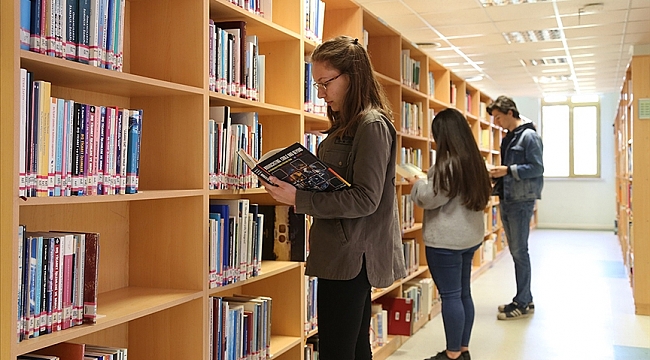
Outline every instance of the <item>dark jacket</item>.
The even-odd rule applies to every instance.
[[[352,184],[350,188],[333,192],[312,192],[298,190],[296,194],[296,212],[310,214],[315,218],[310,231],[310,252],[306,266],[306,274],[332,280],[350,280],[360,273],[364,254],[369,283],[376,287],[386,287],[406,275],[401,238],[395,183],[396,145],[396,130],[389,120],[376,111],[372,111],[361,122],[354,137],[340,139],[333,136],[327,137],[321,144],[318,151],[318,157]]]
[[[501,142],[501,164],[509,167],[508,174],[498,180],[495,189],[495,195],[499,195],[501,201],[508,202],[512,202],[529,201],[537,199],[541,199],[541,194],[543,186],[543,174],[544,170],[543,161],[543,145],[541,139],[532,123],[524,123],[513,130],[508,132]]]

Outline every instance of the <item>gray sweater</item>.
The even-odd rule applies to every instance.
[[[434,196],[433,189],[431,182],[433,172],[429,170],[428,181],[420,180],[414,184],[411,193],[411,197],[415,204],[424,209],[423,232],[423,238],[426,246],[431,247],[458,250],[470,248],[481,243],[484,237],[484,212],[468,210],[462,203],[462,199],[458,196],[450,200],[443,192]]]

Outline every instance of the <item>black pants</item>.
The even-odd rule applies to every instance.
[[[372,360],[372,353],[369,341],[369,335],[371,311],[371,286],[368,280],[364,258],[364,262],[360,273],[352,280],[334,280],[318,279],[317,301],[319,346],[319,360]]]

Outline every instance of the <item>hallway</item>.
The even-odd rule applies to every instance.
[[[616,236],[610,231],[532,230],[529,244],[533,271],[532,290],[536,307],[535,314],[526,319],[507,321],[496,320],[497,305],[510,302],[515,292],[514,268],[509,252],[490,269],[473,282],[472,291],[476,309],[476,316],[470,346],[470,351],[474,360],[548,360],[577,359],[594,360],[598,359],[633,360],[650,359],[650,316],[635,316],[631,290],[622,261],[621,250]],[[428,358],[444,348],[445,342],[441,316],[437,315],[388,359],[393,360],[412,360]]]

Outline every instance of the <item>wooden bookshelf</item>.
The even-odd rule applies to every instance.
[[[230,106],[232,112],[257,112],[264,127],[263,152],[303,141],[304,132],[324,130],[329,126],[326,117],[304,112],[304,56],[312,52],[317,43],[304,37],[304,0],[273,0],[273,20],[255,15],[224,0],[152,1],[126,1],[124,72],[111,71],[19,49],[19,2],[2,0],[0,16],[0,153],[0,358],[14,360],[20,355],[65,341],[124,347],[134,359],[209,359],[208,297],[241,293],[273,297],[271,359],[302,360],[305,341],[318,331],[304,333],[305,305],[304,263],[264,262],[260,276],[222,287],[208,289],[208,230],[205,224],[210,199],[248,198],[260,204],[274,204],[264,189],[209,190],[207,178],[208,156],[207,122],[209,106]],[[98,105],[144,110],[142,135],[139,193],[131,195],[35,198],[18,198],[19,69],[23,67],[34,73],[36,79],[52,82],[52,96]],[[384,87],[394,112],[395,126],[400,131],[401,101],[421,104],[424,118],[420,135],[399,131],[398,144],[422,150],[425,167],[430,164],[429,149],[436,149],[430,133],[429,108],[436,112],[451,106],[464,112],[473,130],[490,129],[492,145],[482,150],[491,163],[498,163],[502,130],[480,114],[480,102],[489,102],[491,98],[445,68],[395,30],[352,0],[326,0],[324,39],[344,34],[363,39],[365,29],[368,33],[368,49],[379,81]],[[55,229],[100,232],[98,322],[18,342],[16,333],[17,239],[19,223],[31,230]],[[208,85],[208,21],[245,20],[248,35],[258,35],[260,53],[266,56],[266,101],[260,103],[210,91]],[[423,210],[415,209],[415,225],[403,231],[403,237],[414,238],[420,245],[419,267],[406,278],[373,293],[373,300],[383,296],[402,296],[405,281],[429,276],[422,236]],[[410,49],[411,57],[420,62],[420,87],[418,91],[401,83],[401,49]],[[387,345],[375,350],[375,359],[385,359],[409,337],[391,336]],[[416,330],[441,310],[438,303],[416,326]],[[411,188],[406,182],[397,182],[397,195],[408,194]],[[457,85],[457,103],[450,104],[450,83]],[[493,227],[490,233],[496,234],[502,245],[503,229]],[[469,110],[465,100],[466,92],[473,95]],[[488,269],[491,264],[481,263],[479,269]],[[428,83],[430,72],[435,83]]]
[[[618,235],[628,276],[632,287],[636,314],[650,315],[650,244],[645,240],[650,229],[650,224],[647,220],[650,216],[650,170],[647,166],[647,155],[650,150],[650,144],[647,140],[650,133],[650,121],[640,117],[640,102],[650,98],[650,55],[635,55],[628,66],[622,87],[618,111],[615,122],[616,199],[616,215]]]

